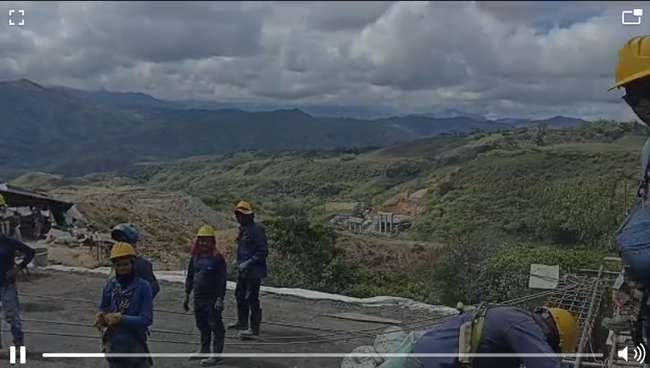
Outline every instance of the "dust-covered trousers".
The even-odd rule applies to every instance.
[[[22,328],[22,323],[20,313],[20,309],[17,290],[15,284],[7,284],[0,287],[0,302],[1,304],[0,309],[4,316],[6,322],[10,325],[14,346],[24,346],[24,334]],[[2,341],[0,335],[0,346]]]
[[[194,310],[196,326],[199,330],[201,335],[201,345],[202,352],[209,352],[211,342],[215,348],[214,350],[222,350],[220,351],[213,351],[213,353],[222,353],[225,334],[225,329],[223,323],[221,312],[217,311],[214,307],[217,298],[201,298],[194,301]]]
[[[261,279],[257,278],[248,278],[240,276],[237,281],[235,293],[236,299],[238,306],[246,309],[247,310],[250,308],[251,311],[256,311],[260,309],[260,303],[259,296],[261,284]]]

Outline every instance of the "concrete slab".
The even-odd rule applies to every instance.
[[[369,308],[358,305],[326,300],[311,300],[288,296],[262,294],[264,317],[260,339],[249,342],[241,342],[232,331],[227,333],[226,353],[332,353],[347,354],[358,346],[370,344],[385,327],[372,323],[324,318],[321,314],[349,312],[403,320],[405,329],[414,328],[423,329],[434,324],[439,316],[427,310],[415,311],[401,306],[390,306]],[[100,353],[100,343],[98,331],[92,327],[95,312],[106,277],[102,275],[40,270],[32,273],[31,282],[23,282],[18,284],[23,312],[28,353],[28,363],[23,367],[54,368],[95,368],[108,366],[103,359],[43,359],[41,353]],[[163,281],[161,292],[157,298],[150,348],[153,353],[190,353],[196,351],[198,338],[192,313],[182,313],[183,285]],[[231,358],[227,359],[225,367],[256,368],[339,367],[342,358]],[[157,358],[154,367],[170,368],[199,366],[197,362],[190,362],[183,358]],[[224,323],[232,322],[235,312],[234,295],[228,290],[224,315]],[[10,341],[10,333],[3,332],[5,347]],[[49,323],[45,321],[64,321],[65,325]],[[9,360],[0,356],[0,367]],[[45,335],[33,332],[46,332],[53,335]]]

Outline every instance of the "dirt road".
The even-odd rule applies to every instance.
[[[26,367],[52,368],[77,367],[88,368],[107,367],[104,359],[85,359],[69,358],[65,359],[43,358],[41,353],[95,353],[101,351],[98,331],[91,326],[94,320],[95,309],[105,278],[100,276],[49,271],[42,271],[31,276],[31,282],[19,282],[28,354]],[[227,332],[226,353],[348,353],[358,346],[372,343],[375,335],[383,330],[388,325],[350,321],[321,316],[325,313],[351,312],[368,314],[401,320],[409,326],[423,327],[431,324],[433,316],[424,312],[415,312],[399,307],[366,308],[359,306],[328,301],[318,301],[264,294],[262,300],[265,321],[260,339],[252,342],[242,342],[231,332]],[[181,284],[163,283],[161,292],[156,300],[155,322],[152,328],[150,348],[153,353],[190,353],[196,351],[198,338],[193,317],[190,313],[183,313],[181,308],[184,292]],[[269,368],[317,367],[339,367],[341,358],[228,358],[224,367]],[[199,367],[198,362],[191,362],[184,358],[157,358],[154,367]],[[226,323],[231,322],[235,310],[234,297],[229,290],[224,318]],[[3,339],[5,346],[11,343],[7,325],[3,325]],[[0,360],[0,367],[8,360],[6,348]],[[45,321],[62,321],[67,324],[49,323]],[[43,331],[54,335],[42,335]]]

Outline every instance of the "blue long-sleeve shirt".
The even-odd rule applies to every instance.
[[[24,257],[20,267],[23,268],[29,264],[35,255],[35,250],[22,242],[8,236],[0,234],[0,286],[4,286],[7,282],[6,275],[8,271],[15,268],[15,262],[16,252],[23,253]]]
[[[195,255],[191,257],[188,267],[185,285],[187,295],[193,291],[195,300],[204,299],[210,299],[223,298],[226,292],[227,276],[227,267],[223,256]]]
[[[255,223],[240,226],[237,241],[238,245],[237,252],[237,260],[240,265],[245,262],[251,261],[247,269],[241,276],[248,278],[263,278],[267,277],[267,264],[266,259],[268,255],[268,243],[265,230],[262,225]]]
[[[555,352],[548,342],[541,328],[530,314],[518,308],[510,307],[493,307],[488,310],[484,322],[482,342],[478,349],[477,353],[524,353],[549,354],[549,357],[497,358],[474,358],[474,368],[517,368],[522,364],[529,368],[560,368],[560,360],[554,356]],[[459,327],[472,318],[471,312],[449,318],[436,326],[422,336],[413,349],[413,353],[440,353],[453,354],[458,353],[459,335]],[[418,358],[423,364],[423,368],[453,368],[458,366],[458,359],[454,357],[434,358]]]
[[[111,278],[106,285],[103,290],[101,302],[99,306],[99,310],[104,313],[122,313],[122,319],[118,325],[109,327],[111,343],[115,349],[114,353],[124,349],[128,350],[130,345],[134,344],[144,344],[147,336],[147,328],[153,324],[153,300],[151,288],[148,282],[136,276],[131,284],[123,290],[116,278]]]

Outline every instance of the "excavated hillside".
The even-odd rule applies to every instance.
[[[219,246],[226,255],[231,255],[234,241],[236,224],[225,216],[211,209],[198,199],[179,192],[158,192],[131,185],[104,187],[96,185],[68,186],[55,189],[50,192],[53,196],[76,203],[79,210],[85,217],[88,229],[102,233],[108,233],[115,224],[129,222],[136,225],[143,235],[140,251],[157,262],[160,269],[178,269],[180,260],[185,258],[197,229],[204,224],[209,224],[219,229]]]

